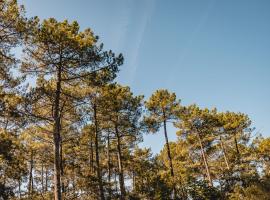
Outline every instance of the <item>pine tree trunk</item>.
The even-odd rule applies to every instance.
[[[65,185],[63,179],[64,181],[64,168],[63,153],[63,149],[62,140],[61,138],[60,147],[60,162],[61,176],[61,180],[62,186],[61,184],[62,191],[62,195],[64,195],[65,191]]]
[[[42,195],[44,192],[44,165],[42,161],[41,166],[41,181]]]
[[[245,180],[243,179],[241,171],[243,170],[241,165],[242,163],[241,155],[240,152],[238,144],[237,137],[237,132],[235,133],[234,131],[233,134],[234,140],[236,151],[236,171],[240,172],[239,173],[239,177],[241,181],[242,180],[244,186],[245,184]]]
[[[110,152],[110,135],[108,132],[107,141],[107,160],[108,176],[108,185],[109,183],[108,188],[108,200],[112,199],[111,198],[111,165],[110,161],[111,163]]]
[[[234,141],[237,154],[237,158],[240,163],[240,151],[238,145],[237,136],[236,138],[236,133],[232,134],[234,135]]]
[[[210,172],[209,167],[207,160],[207,158],[205,154],[205,153],[201,139],[200,135],[198,131],[196,131],[196,132],[198,139],[201,150],[201,152],[203,159],[205,167],[208,180],[209,184],[209,186],[213,186],[212,180]]]
[[[115,191],[118,191],[118,187],[117,176],[117,171],[118,171],[120,170],[116,169],[114,171],[114,177],[115,187]]]
[[[96,158],[97,174],[99,187],[100,197],[101,200],[105,200],[103,186],[101,171],[100,167],[99,158],[99,138],[98,127],[97,114],[97,110],[96,105],[94,102],[93,108],[94,114],[93,112],[94,116],[95,132],[95,148]]]
[[[164,132],[166,143],[167,151],[167,155],[169,160],[170,170],[170,174],[173,180],[173,199],[175,199],[176,193],[175,185],[174,180],[174,171],[172,161],[170,148],[169,143],[168,137],[167,133],[166,120],[163,121]]]
[[[19,199],[21,199],[21,178],[19,178],[18,182],[18,186],[19,188],[18,187],[19,191]]]
[[[136,177],[135,172],[133,169],[132,176],[132,181],[133,187],[132,185],[134,192],[136,188]]]
[[[226,152],[223,142],[221,135],[220,137],[220,142],[223,154],[226,166],[228,170],[230,169],[228,161]]]
[[[49,191],[48,190],[48,167],[45,166],[45,192]]]
[[[119,134],[117,124],[115,127],[115,131],[117,139],[117,152],[118,160],[119,176],[119,180],[121,196],[120,198],[121,200],[125,200],[126,193],[125,189],[124,178],[122,162],[122,158],[121,145],[121,141],[120,136]]]
[[[73,162],[73,167],[72,172],[73,176],[72,177],[72,187],[73,195],[77,194],[76,193],[76,177],[74,164]]]
[[[61,177],[60,158],[60,144],[61,140],[60,131],[60,105],[61,83],[61,66],[58,67],[57,76],[57,82],[55,95],[54,110],[54,157],[54,196],[55,200],[62,200],[61,185]]]
[[[89,160],[90,168],[90,172],[94,172],[94,158],[93,143],[93,138],[91,133],[89,133],[90,140],[90,144],[89,147],[90,145],[89,149],[90,153],[89,151]]]
[[[33,192],[33,150],[31,150],[30,158],[29,167],[29,174],[28,189],[28,196],[31,197]]]

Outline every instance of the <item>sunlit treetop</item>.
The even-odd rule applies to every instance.
[[[92,31],[89,28],[81,31],[79,25],[76,21],[70,23],[66,20],[60,22],[53,18],[50,18],[38,24],[33,28],[33,32],[28,36],[24,50],[24,58],[21,69],[22,72],[34,75],[56,75],[57,70],[61,69],[61,77],[62,81],[89,79],[93,80],[92,76],[96,77],[101,74],[105,75],[111,79],[114,79],[119,66],[123,63],[123,57],[120,53],[117,57],[112,51],[103,51],[103,44],[97,44],[98,37],[94,35]]]

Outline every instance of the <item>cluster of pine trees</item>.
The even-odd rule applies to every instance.
[[[41,21],[36,17],[26,19],[24,7],[18,5],[16,0],[0,0],[0,176],[0,199],[27,200],[71,199],[92,200],[134,199],[157,200],[161,199],[202,200],[213,199],[250,200],[255,199],[265,200],[270,199],[270,138],[264,138],[255,133],[248,116],[242,113],[228,112],[219,112],[215,109],[204,109],[195,105],[185,106],[181,105],[175,94],[163,89],[155,91],[147,101],[143,96],[135,96],[129,87],[120,85],[114,81],[121,65],[123,64],[123,56],[103,50],[103,46],[90,29],[80,30],[78,22],[58,21],[52,18]],[[158,142],[164,143],[164,148],[158,155],[153,155],[150,149],[139,147],[144,135],[150,133],[164,134]],[[169,142],[167,127],[170,123],[177,128],[177,141]],[[23,49],[20,57],[13,55],[19,49]]]

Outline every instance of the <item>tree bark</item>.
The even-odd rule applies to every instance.
[[[21,199],[21,178],[19,178],[18,182],[18,186],[19,188],[18,187],[19,191],[19,199]]]
[[[238,145],[237,136],[236,138],[236,133],[233,133],[235,146],[237,154],[237,158],[239,162],[240,160],[240,151]]]
[[[205,154],[205,153],[201,139],[200,135],[197,129],[196,134],[198,138],[199,143],[201,150],[201,152],[203,159],[206,171],[208,181],[209,185],[209,186],[213,186],[212,180],[210,172],[209,167],[207,160],[207,158]]]
[[[115,186],[114,190],[117,191],[118,191],[118,187],[117,176],[117,171],[118,171],[120,170],[116,169],[114,171],[114,178]]]
[[[90,142],[89,153],[89,160],[90,168],[90,172],[94,172],[94,158],[93,143],[93,137],[91,133],[89,133]]]
[[[165,138],[167,150],[167,155],[169,160],[170,170],[170,174],[173,180],[173,199],[175,199],[176,193],[175,185],[174,180],[174,172],[172,160],[170,148],[169,143],[168,137],[167,133],[166,120],[164,119],[163,123],[164,131]],[[165,115],[165,113],[163,114]],[[165,118],[165,116],[163,117]]]
[[[110,161],[111,163],[110,152],[110,135],[108,132],[107,139],[107,160],[108,176],[108,185],[109,183],[108,188],[108,200],[112,199],[111,198],[111,165]]]
[[[31,197],[33,192],[33,150],[31,150],[30,158],[29,167],[29,174],[28,189],[28,196]]]
[[[167,155],[169,160],[170,170],[170,174],[173,178],[174,177],[174,173],[172,161],[170,148],[167,134],[166,121],[163,122],[164,126],[164,132],[166,143],[167,151]]]
[[[220,137],[220,142],[223,154],[226,166],[228,170],[230,169],[228,161],[226,152],[223,142],[221,135]]]
[[[60,162],[61,176],[61,182],[62,186],[61,184],[62,192],[62,196],[65,192],[65,185],[63,179],[64,181],[64,167],[63,152],[63,148],[62,139],[61,137],[60,146]]]
[[[60,158],[60,144],[61,140],[60,129],[60,119],[60,104],[61,84],[61,66],[59,66],[57,70],[57,79],[55,95],[54,106],[54,135],[53,133],[54,141],[54,196],[55,200],[62,200],[61,185],[61,177]]]
[[[103,186],[101,171],[100,167],[99,158],[99,135],[97,116],[97,110],[96,103],[93,104],[93,109],[95,129],[95,146],[96,160],[97,172],[99,188],[100,198],[101,200],[105,200]]]
[[[45,192],[49,191],[48,190],[48,167],[45,166]]]
[[[126,193],[125,189],[124,176],[123,172],[122,159],[121,144],[121,140],[118,129],[117,125],[115,125],[115,131],[117,139],[117,152],[118,160],[119,176],[119,180],[121,196],[120,197],[121,200],[125,200]]]
[[[44,192],[44,165],[42,160],[41,167],[41,181],[42,195]]]
[[[132,176],[132,185],[134,192],[136,188],[136,177],[135,172],[133,169]]]

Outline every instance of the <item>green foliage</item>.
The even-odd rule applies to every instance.
[[[256,199],[265,200],[269,200],[269,194],[270,196],[269,190],[269,186],[268,188],[264,186],[260,185],[262,183],[258,183],[255,185],[251,185],[247,187],[243,188],[244,187],[236,186],[233,191],[233,192],[229,194],[229,200],[258,200]]]
[[[171,93],[167,90],[161,90],[163,89],[155,91],[146,103],[145,101],[145,106],[147,109],[148,114],[144,119],[145,122],[147,127],[149,128],[150,132],[157,132],[160,127],[163,123],[165,121],[175,120],[178,113],[180,109],[180,101],[176,99],[176,97],[175,93]]]
[[[188,185],[187,189],[190,196],[193,200],[212,200],[221,199],[221,194],[219,190],[217,188],[209,186],[207,182],[201,181],[192,180]]]

